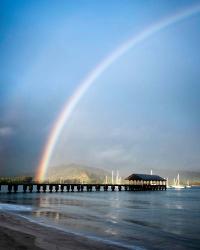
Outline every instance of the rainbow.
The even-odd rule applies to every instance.
[[[187,18],[200,12],[200,4],[193,6],[186,9],[180,11],[168,17],[163,19],[156,23],[148,27],[138,34],[132,37],[127,41],[120,46],[110,54],[91,71],[83,81],[81,81],[77,88],[74,92],[72,96],[68,99],[58,117],[55,122],[49,135],[39,164],[35,178],[38,181],[43,181],[54,149],[57,142],[64,126],[70,118],[70,117],[74,110],[77,105],[86,92],[99,76],[114,62],[124,54],[131,49],[151,36],[173,24],[174,24]]]

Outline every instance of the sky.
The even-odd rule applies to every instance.
[[[162,19],[178,11],[200,3],[200,1],[132,0],[117,1],[107,0],[95,1],[89,0],[77,1],[63,0],[53,1],[1,0],[0,5],[0,142],[0,175],[9,175],[34,174],[40,161],[50,132],[64,104],[89,72],[110,53],[134,35]],[[74,163],[103,168],[109,170],[118,169],[123,173],[129,173],[134,170],[167,169],[200,170],[200,116],[199,112],[200,102],[200,54],[199,50],[200,38],[200,13],[172,25],[150,37],[126,53],[112,64],[95,82],[81,99],[63,130],[53,152],[49,165],[53,166]]]

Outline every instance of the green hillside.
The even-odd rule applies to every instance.
[[[90,167],[78,165],[76,164],[68,164],[70,165],[65,165],[53,167],[49,168],[46,180],[52,182],[74,183],[104,183],[106,178],[107,175],[108,179],[112,178],[111,177],[109,172],[105,170],[97,168]]]

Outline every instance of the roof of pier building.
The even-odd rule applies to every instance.
[[[134,180],[139,181],[137,180],[144,181],[165,181],[167,180],[157,175],[153,175],[141,174],[133,174],[131,175],[126,178],[125,179],[125,180],[129,180],[129,181],[133,180],[134,182]]]

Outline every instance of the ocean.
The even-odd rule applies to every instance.
[[[13,213],[45,226],[54,227],[61,230],[112,244],[125,247],[128,249],[200,249],[200,188],[192,188],[190,189],[177,190],[169,189],[167,191],[133,192],[118,191],[112,192],[93,192],[35,193],[20,193],[14,194],[0,193],[0,210],[7,211]]]

